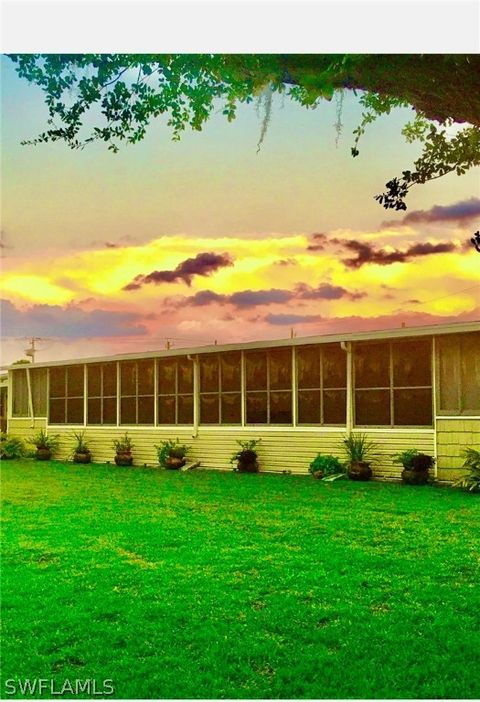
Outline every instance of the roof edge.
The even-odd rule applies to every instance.
[[[151,358],[156,358],[213,353],[224,351],[270,348],[351,341],[387,340],[393,338],[404,338],[430,335],[434,336],[443,334],[462,333],[474,331],[480,331],[480,320],[469,322],[442,324],[414,327],[403,327],[399,328],[337,334],[314,335],[305,337],[244,342],[233,342],[229,344],[209,345],[194,347],[181,347],[173,349],[154,350],[134,353],[112,354],[104,356],[77,358],[55,361],[49,361],[24,365],[23,367],[35,368],[79,364],[98,363],[102,362]],[[20,367],[13,364],[2,368],[9,370],[15,370]]]

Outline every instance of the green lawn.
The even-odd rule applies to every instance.
[[[101,690],[104,679],[112,679],[116,697],[233,698],[480,698],[479,659],[480,566],[479,553],[480,499],[449,488],[403,486],[395,484],[338,482],[330,485],[305,477],[192,471],[187,473],[101,465],[78,466],[56,462],[11,461],[2,463],[3,531],[3,676],[1,696],[5,698],[5,681],[12,678],[53,678],[60,690],[65,679],[96,679]]]

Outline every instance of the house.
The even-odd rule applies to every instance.
[[[480,321],[455,324],[198,347],[127,354],[9,367],[8,431],[26,438],[40,426],[61,437],[63,458],[71,452],[73,431],[85,430],[96,461],[113,459],[112,440],[127,431],[133,440],[135,464],[157,464],[154,444],[165,438],[179,438],[192,446],[191,456],[207,468],[226,468],[237,439],[261,438],[259,457],[263,469],[305,472],[317,452],[341,455],[339,444],[347,431],[364,432],[379,445],[380,457],[374,468],[375,477],[398,478],[402,467],[392,464],[392,454],[413,447],[436,457],[435,476],[443,482],[458,477],[462,451],[467,445],[480,450]]]

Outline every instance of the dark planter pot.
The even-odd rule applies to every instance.
[[[115,456],[115,462],[117,466],[131,466],[133,462],[133,458],[131,454],[129,453],[117,453]]]
[[[404,468],[401,475],[403,482],[408,485],[424,485],[428,482],[429,476],[428,469],[424,470],[415,470],[411,468]]]
[[[357,481],[367,481],[371,478],[373,474],[370,463],[361,461],[350,463],[348,470],[348,475],[349,479]]]
[[[74,463],[85,464],[91,463],[92,458],[90,452],[75,452],[73,457],[73,461]]]
[[[251,461],[247,462],[243,461],[237,461],[237,471],[243,473],[255,473],[259,472],[259,465],[257,461]]]
[[[324,475],[323,471],[319,470],[316,471],[312,473],[313,477],[314,478],[319,480],[323,479]]]
[[[165,463],[165,468],[168,470],[178,470],[185,465],[187,459],[174,456],[167,456]]]
[[[425,454],[418,454],[412,458],[412,467],[414,471],[420,471],[424,472],[428,470],[433,467],[434,461],[433,457]]]
[[[37,448],[36,455],[36,459],[39,460],[50,460],[52,455],[52,453],[50,449],[42,448]]]

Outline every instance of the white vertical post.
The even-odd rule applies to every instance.
[[[392,343],[390,340],[389,345],[389,375],[390,397],[390,418],[391,416],[390,424],[391,429],[394,427],[395,415],[394,399],[393,378],[393,358]]]
[[[153,358],[154,366],[154,426],[156,427],[158,423],[158,358]]]
[[[47,413],[47,419],[46,424],[48,429],[50,409],[50,368],[47,368],[47,410],[46,415]]]
[[[245,363],[245,355],[243,349],[241,352],[241,423],[242,429],[246,424],[246,386]]]
[[[88,379],[87,364],[84,364],[84,420],[83,424],[85,428],[87,425],[88,399],[87,395],[88,391]]]
[[[296,347],[292,345],[292,422],[294,429],[297,425],[297,384],[296,361]]]
[[[434,478],[437,479],[438,473],[438,467],[437,463],[438,459],[438,448],[437,425],[437,373],[436,350],[436,341],[435,337],[432,337],[432,358],[431,362],[432,392],[432,414],[434,433],[434,457],[435,461],[434,466]]]
[[[8,373],[8,377],[7,400],[7,430],[9,429],[8,424],[9,420],[13,417],[13,379],[14,375],[13,371],[9,370]]]
[[[345,349],[342,345],[347,354],[347,378],[346,401],[347,402],[346,409],[346,427],[348,435],[353,430],[353,399],[354,395],[353,380],[353,365],[352,346],[352,342],[348,341],[345,346]]]
[[[121,389],[120,385],[120,364],[117,360],[116,365],[117,388],[117,396],[116,411],[117,409],[116,416],[116,422],[117,428],[120,424],[120,411],[121,407],[120,398],[120,393]]]
[[[26,368],[27,387],[28,399],[29,411],[31,422],[31,428],[33,428],[35,423],[34,418],[33,399],[32,394],[31,381],[30,372],[30,368]]]
[[[200,414],[200,386],[199,367],[199,363],[198,354],[193,357],[193,411],[194,431],[193,436],[195,439],[198,435],[198,431]]]

